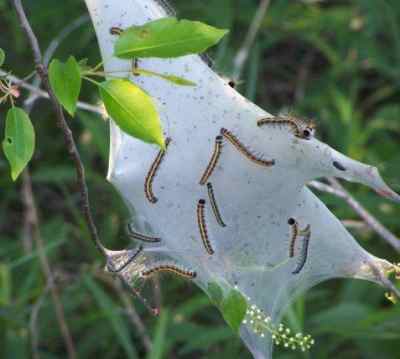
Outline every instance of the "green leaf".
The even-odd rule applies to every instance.
[[[220,306],[221,303],[223,299],[223,292],[221,288],[217,283],[213,282],[210,282],[208,283],[207,292],[211,300],[216,306]]]
[[[122,79],[112,79],[99,84],[101,96],[107,111],[110,116],[123,131],[132,136],[140,139],[145,142],[158,144],[161,148],[165,148],[165,145],[160,120],[157,110],[150,96],[140,88],[128,80]]]
[[[231,290],[228,294],[228,296],[223,299],[220,306],[220,309],[225,320],[230,326],[234,332],[238,332],[240,326],[245,316],[247,308],[247,302],[243,295],[239,291],[235,290]]]
[[[128,327],[121,317],[118,306],[116,306],[104,290],[89,276],[85,274],[84,278],[84,282],[86,286],[91,292],[94,298],[98,304],[110,324],[111,329],[116,333],[116,339],[119,343],[124,349],[126,353],[126,358],[138,358],[137,354],[130,337],[130,331]]]
[[[196,83],[195,83],[184,78],[172,75],[167,75],[147,70],[141,69],[135,69],[134,71],[134,75],[135,75],[156,76],[177,85],[184,86],[196,86]]]
[[[158,320],[157,326],[155,332],[155,337],[154,335],[152,350],[147,354],[147,359],[161,359],[166,357],[165,353],[166,349],[166,343],[168,335],[167,330],[167,326],[169,318],[169,313],[167,310],[163,310]]]
[[[167,58],[178,57],[190,54],[200,53],[219,42],[220,39],[229,31],[215,28],[200,22],[185,20],[178,21],[176,18],[169,17],[149,22],[141,26],[133,26],[124,31],[115,43],[114,52],[115,56],[126,59],[130,59],[136,57],[150,57]]]
[[[73,56],[70,56],[66,63],[62,63],[57,59],[52,60],[49,67],[49,77],[52,88],[57,98],[62,105],[71,116],[74,116],[76,109],[78,98],[80,93],[82,80],[81,75],[81,69],[79,64]]]
[[[0,50],[0,67],[4,64],[5,58],[6,56],[4,51],[1,47]]]
[[[7,113],[5,129],[5,137],[2,144],[5,155],[11,167],[11,176],[14,182],[31,159],[34,152],[35,142],[35,133],[30,118],[21,108],[13,107]]]

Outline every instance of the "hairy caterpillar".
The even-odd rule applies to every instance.
[[[201,178],[199,183],[200,185],[204,185],[207,181],[209,177],[210,177],[216,166],[221,153],[222,143],[223,137],[220,135],[215,138],[215,144],[213,153],[209,163],[208,164],[206,169]]]
[[[197,209],[197,217],[199,229],[202,241],[205,248],[208,254],[213,255],[214,251],[208,238],[208,234],[206,226],[205,219],[204,211],[205,201],[204,199],[200,199],[198,202]]]
[[[165,155],[169,144],[170,144],[171,140],[170,138],[167,138],[165,142],[166,148],[165,150],[160,150],[157,156],[151,166],[147,175],[145,179],[145,184],[144,188],[145,192],[145,195],[149,202],[154,203],[155,203],[159,200],[155,196],[153,192],[152,185],[154,178]]]
[[[299,233],[302,235],[303,239],[303,243],[301,252],[300,259],[297,266],[293,272],[291,273],[294,274],[298,274],[303,268],[306,262],[308,254],[309,241],[310,241],[311,234],[310,225],[307,225],[307,227]]]
[[[188,270],[177,267],[179,266],[168,264],[161,264],[145,270],[141,272],[141,276],[145,278],[150,277],[155,274],[159,272],[168,272],[184,277],[188,279],[192,279],[196,277],[197,275],[195,271]]]
[[[222,227],[226,227],[226,225],[223,221],[218,207],[216,202],[213,188],[212,184],[209,182],[208,184],[207,182],[208,194],[213,212],[218,224]]]
[[[259,165],[267,167],[273,166],[275,164],[275,160],[265,160],[256,156],[249,151],[238,139],[235,135],[234,135],[228,130],[222,127],[220,131],[222,136],[226,139],[241,153],[248,159],[253,162]]]
[[[161,242],[161,238],[148,236],[141,233],[139,233],[133,230],[132,226],[133,225],[129,223],[127,227],[128,229],[128,236],[134,239],[149,243],[156,243]]]
[[[277,116],[279,117],[274,117],[264,118],[257,121],[257,126],[260,127],[265,125],[269,125],[276,126],[285,125],[289,127],[295,136],[304,139],[310,139],[314,135],[316,126],[313,121],[307,121],[303,119],[295,117],[290,116],[286,117],[281,117]]]
[[[291,227],[292,232],[291,235],[291,239],[289,249],[289,256],[290,258],[294,257],[295,244],[299,233],[298,229],[298,225],[297,221],[293,218],[289,218],[288,223]]]

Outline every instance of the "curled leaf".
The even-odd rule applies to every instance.
[[[182,86],[196,86],[196,83],[195,83],[184,78],[179,76],[162,74],[152,71],[141,69],[139,69],[139,68],[134,70],[134,75],[135,75],[156,76],[174,84]]]

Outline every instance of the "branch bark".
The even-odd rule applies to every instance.
[[[44,87],[48,94],[56,115],[56,119],[57,125],[62,131],[67,149],[74,163],[76,171],[77,179],[81,197],[81,209],[89,229],[92,240],[98,250],[105,256],[105,250],[99,239],[97,228],[94,222],[90,207],[88,190],[86,182],[85,170],[72,133],[65,118],[61,107],[52,90],[48,79],[47,68],[43,63],[43,59],[37,38],[33,31],[31,26],[26,16],[21,0],[13,0],[13,4],[20,23],[25,33],[32,50],[37,72],[41,79]]]
[[[363,220],[366,224],[388,243],[398,252],[400,252],[400,239],[398,238],[381,223],[368,211],[347,191],[345,189],[336,179],[330,178],[332,179],[328,179],[329,185],[316,181],[310,182],[310,186],[320,191],[326,192],[336,196],[343,199]]]

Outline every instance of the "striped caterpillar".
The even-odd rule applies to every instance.
[[[291,239],[289,249],[289,256],[290,258],[294,257],[294,255],[295,245],[299,230],[298,229],[298,225],[297,221],[293,218],[289,218],[288,223],[291,227],[292,232],[291,235]]]
[[[220,132],[222,136],[226,139],[242,154],[248,159],[256,164],[261,166],[268,167],[272,166],[275,164],[275,160],[265,160],[256,156],[249,151],[238,139],[235,135],[234,135],[228,130],[224,128],[221,128]]]
[[[223,137],[220,135],[216,137],[215,142],[214,151],[205,171],[202,176],[200,180],[199,184],[202,185],[206,184],[207,181],[209,177],[210,177],[216,166],[221,153],[222,143]]]
[[[300,259],[295,270],[291,273],[294,274],[298,274],[303,268],[306,262],[308,254],[309,243],[311,235],[310,225],[307,225],[307,227],[299,233],[301,234],[303,238],[303,242]]]
[[[213,255],[214,251],[208,238],[208,234],[206,226],[205,219],[204,211],[205,201],[204,199],[200,199],[198,202],[197,209],[197,217],[199,229],[202,241],[205,248],[208,254]]]
[[[164,157],[166,153],[168,146],[171,142],[171,138],[167,138],[165,142],[166,148],[165,150],[160,150],[157,156],[151,166],[145,180],[145,184],[144,188],[145,192],[145,195],[149,202],[154,204],[158,201],[157,197],[154,195],[152,187],[153,181],[155,176]]]
[[[157,273],[162,272],[167,272],[172,273],[185,278],[190,279],[196,278],[197,275],[195,271],[179,268],[178,266],[170,264],[161,264],[145,270],[141,272],[141,276],[145,278],[151,277],[152,276]]]
[[[148,236],[141,233],[139,233],[133,230],[132,226],[133,225],[129,223],[127,227],[128,229],[128,236],[134,239],[142,241],[148,243],[157,243],[161,242],[161,238]]]
[[[279,126],[284,125],[288,126],[296,137],[303,139],[309,140],[315,134],[316,124],[312,121],[307,121],[303,119],[295,117],[290,116],[286,117],[281,117],[277,117],[263,118],[257,121],[257,126],[260,127],[266,125]]]
[[[211,182],[207,183],[208,193],[213,212],[218,224],[222,227],[226,227],[226,225],[222,219],[219,209],[216,202],[213,187]]]

